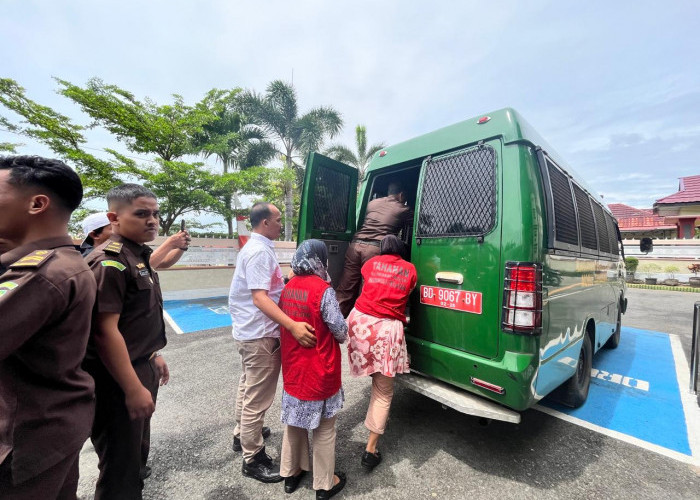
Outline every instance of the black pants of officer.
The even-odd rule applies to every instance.
[[[95,493],[95,500],[140,500],[142,496],[143,482],[140,476],[144,455],[142,447],[144,435],[149,429],[147,419],[130,419],[125,403],[125,394],[100,361],[93,360],[85,361],[84,368],[95,378],[96,409],[91,438],[99,459],[98,466],[100,471]],[[155,402],[157,397],[159,377],[153,360],[144,359],[133,362],[133,367],[140,381],[151,393]]]

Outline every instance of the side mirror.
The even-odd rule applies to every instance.
[[[653,251],[653,243],[652,239],[648,237],[645,237],[640,240],[640,251],[645,254],[647,254]]]

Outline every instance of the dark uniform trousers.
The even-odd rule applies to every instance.
[[[39,499],[46,500],[52,499],[61,500],[75,500],[79,476],[79,449],[53,466],[34,477],[17,485],[12,485],[10,464],[12,455],[10,454],[0,467],[0,497],[4,500],[35,500]]]
[[[380,254],[379,242],[371,243],[360,241],[355,241],[350,244],[346,253],[343,273],[336,291],[336,295],[340,308],[342,314],[347,317],[351,311],[357,298],[360,293],[362,281],[361,270],[362,266],[371,258]]]
[[[100,471],[96,487],[95,500],[138,500],[142,498],[143,481],[140,476],[143,453],[143,438],[150,419],[130,419],[126,405],[124,392],[99,360],[85,360],[83,368],[95,378],[96,409],[91,438],[94,447],[99,459],[98,466]],[[143,358],[132,363],[135,372],[141,382],[151,393],[155,404],[159,385],[159,379],[154,360]]]

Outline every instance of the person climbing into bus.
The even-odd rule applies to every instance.
[[[405,204],[406,198],[404,187],[399,182],[391,182],[388,187],[387,196],[370,201],[367,206],[366,215],[361,229],[355,233],[354,237],[348,248],[345,257],[343,273],[336,291],[341,312],[347,317],[360,291],[361,283],[361,268],[370,259],[380,254],[380,242],[385,235],[396,235],[413,220],[413,212],[410,207]]]
[[[405,309],[410,294],[418,281],[415,267],[404,259],[406,248],[403,242],[395,235],[388,235],[381,240],[380,255],[369,259],[362,268],[364,283],[362,292],[348,318],[349,334],[348,354],[351,373],[353,377],[372,376],[371,397],[364,424],[370,432],[365,451],[361,459],[361,465],[369,472],[380,463],[382,458],[377,446],[378,440],[385,430],[394,389],[394,375],[409,372],[409,364],[404,332],[406,322]]]

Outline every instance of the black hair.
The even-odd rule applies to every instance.
[[[267,202],[259,202],[254,204],[250,211],[250,222],[252,227],[255,228],[263,221],[267,219],[271,216],[272,212],[271,208],[271,204]]]
[[[10,156],[0,157],[0,170],[10,170],[9,183],[15,186],[24,187],[34,187],[49,190],[48,195],[68,211],[73,212],[80,204],[83,197],[83,188],[80,178],[76,172],[60,160],[43,158],[38,156],[23,156]]]
[[[397,255],[403,258],[406,258],[406,246],[397,236],[393,235],[386,235],[380,242],[380,255],[392,254]]]
[[[107,193],[106,197],[110,211],[114,206],[116,204],[131,204],[136,199],[140,197],[149,197],[157,200],[156,195],[148,189],[138,184],[126,183],[113,188]]]
[[[404,192],[404,189],[401,183],[394,181],[389,184],[387,194],[390,195],[396,195]]]
[[[98,236],[102,233],[105,227],[107,227],[108,226],[104,226],[97,228],[90,232],[94,232],[95,235]]]

